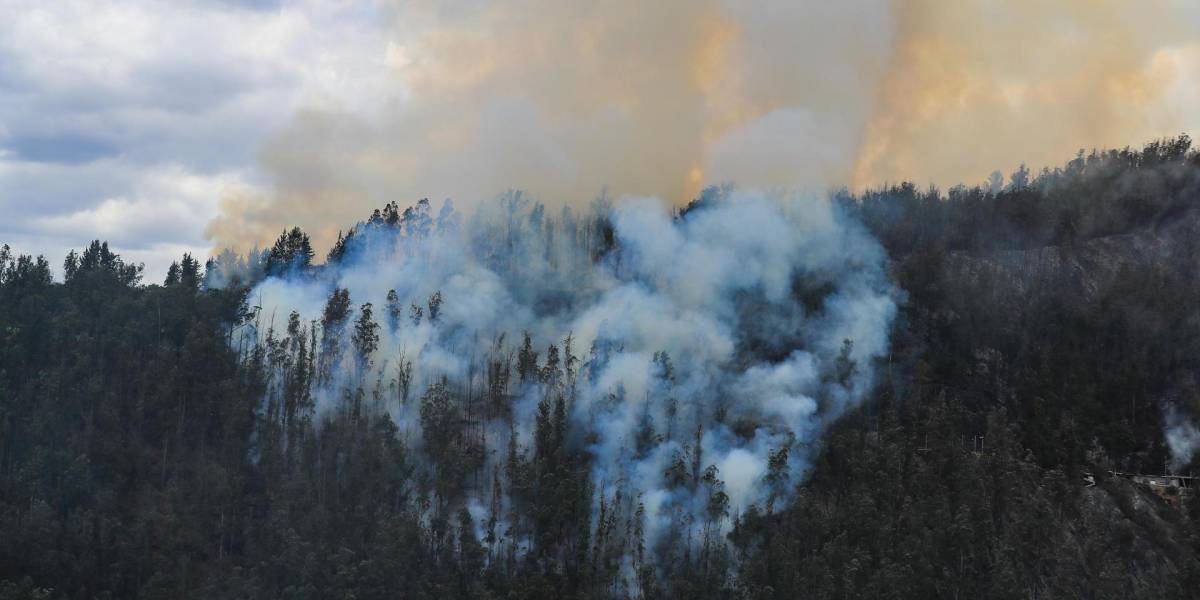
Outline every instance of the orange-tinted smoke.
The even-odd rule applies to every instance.
[[[850,0],[835,2],[688,0],[585,2],[499,0],[451,3],[403,2],[382,11],[393,31],[380,74],[396,92],[372,111],[323,108],[303,111],[263,146],[260,165],[271,181],[269,189],[222,198],[220,215],[207,230],[218,247],[268,243],[285,225],[301,225],[320,246],[385,202],[450,197],[462,208],[515,188],[524,189],[548,204],[582,205],[601,192],[659,196],[682,204],[706,184],[730,181],[745,186],[859,187],[904,179],[947,185],[982,181],[992,170],[1058,164],[1082,147],[1135,144],[1186,129],[1192,111],[1184,109],[1199,61],[1200,11],[1191,2],[1098,0],[1051,2],[1035,0]]]
[[[853,174],[855,187],[907,180],[947,185],[982,182],[993,169],[1012,170],[1022,161],[1035,168],[1061,164],[1080,148],[1134,146],[1159,136],[1175,135],[1191,125],[1170,96],[1170,89],[1182,78],[1196,78],[1176,60],[1179,51],[1200,42],[1200,11],[1185,3],[1161,1],[1083,0],[1059,1],[913,0],[896,2],[897,40],[893,61],[878,90],[876,104]]]

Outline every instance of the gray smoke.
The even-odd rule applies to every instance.
[[[333,289],[347,289],[354,309],[369,301],[381,326],[379,344],[365,369],[349,349],[338,354],[333,378],[314,391],[318,419],[341,409],[346,390],[361,387],[390,399],[380,404],[412,445],[423,446],[419,397],[429,385],[444,379],[465,396],[488,387],[488,362],[509,360],[527,331],[543,365],[548,352],[561,352],[559,367],[540,380],[509,384],[505,411],[474,410],[471,426],[486,448],[485,477],[500,476],[513,431],[521,450],[531,452],[539,402],[559,395],[567,400],[571,448],[588,456],[595,511],[622,511],[627,519],[639,504],[646,543],[651,546],[682,522],[724,533],[738,512],[782,506],[810,467],[822,430],[862,400],[872,387],[875,363],[888,352],[888,332],[896,310],[895,292],[885,273],[882,246],[826,199],[787,192],[714,192],[696,209],[679,216],[664,202],[651,198],[597,199],[584,215],[565,208],[553,219],[541,205],[513,192],[464,216],[447,204],[436,219],[428,206],[418,206],[409,226],[396,228],[360,223],[341,262],[315,274],[267,278],[252,290],[251,303],[260,307],[260,329],[278,328],[293,310],[307,320],[318,320]],[[489,503],[491,484],[478,484],[465,503],[479,521]],[[348,341],[353,335],[353,317],[338,331],[322,333]],[[403,310],[399,319],[390,317],[388,296],[393,292]],[[426,299],[440,292],[437,320],[431,320]],[[406,398],[394,391],[404,380],[412,382]],[[685,465],[690,481],[680,482],[678,465]]]
[[[1164,426],[1164,435],[1171,457],[1167,466],[1171,473],[1176,473],[1188,466],[1192,461],[1196,452],[1200,447],[1200,431],[1193,422],[1179,411],[1167,405],[1163,410]]]

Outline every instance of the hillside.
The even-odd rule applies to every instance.
[[[1167,469],[1162,429],[1166,406],[1195,410],[1197,325],[1194,240],[1200,232],[1200,212],[1192,210],[1126,232],[1057,245],[1017,250],[916,252],[892,266],[912,289],[888,382],[880,388],[877,401],[835,427],[796,505],[773,517],[747,519],[734,539],[749,556],[741,576],[754,597],[775,597],[784,589],[814,590],[813,597],[1191,598],[1200,574],[1196,496],[1178,510],[1142,486],[1108,475],[1108,469],[1160,473]]]
[[[0,253],[0,598],[94,598],[267,597],[686,598],[1189,598],[1200,588],[1200,493],[1178,508],[1112,472],[1190,471],[1191,447],[1167,444],[1167,433],[1200,417],[1200,159],[1185,136],[1132,150],[1091,153],[1033,177],[1019,169],[1008,185],[919,191],[910,183],[780,210],[774,201],[714,188],[683,210],[595,201],[584,210],[549,217],[546,207],[514,192],[472,214],[391,203],[348,230],[321,265],[303,231],[291,228],[262,255],[182,258],[162,284],[141,282],[141,271],[98,241],[67,257],[59,282],[44,258]]]

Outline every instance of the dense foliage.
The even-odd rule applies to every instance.
[[[921,191],[908,184],[835,199],[884,242],[894,278],[908,296],[892,335],[893,351],[870,402],[843,419],[823,441],[819,461],[790,504],[728,515],[717,474],[684,462],[671,467],[681,486],[709,487],[713,523],[731,523],[727,537],[710,523],[672,548],[642,549],[637,521],[593,516],[584,455],[565,443],[567,394],[549,395],[538,407],[534,448],[511,450],[485,522],[453,502],[464,485],[493,481],[470,425],[475,414],[505,414],[511,388],[533,381],[559,390],[580,368],[569,343],[535,351],[528,339],[488,355],[484,390],[464,389],[450,381],[361,382],[328,414],[316,416],[312,389],[329,376],[335,345],[323,332],[345,323],[353,335],[346,346],[367,368],[383,322],[439,318],[441,295],[420,304],[357,305],[345,292],[332,294],[318,323],[291,316],[285,325],[244,335],[260,317],[246,291],[265,274],[317,269],[306,234],[286,230],[272,249],[247,261],[225,253],[202,274],[198,261],[186,255],[161,285],[142,285],[140,272],[98,242],[67,258],[57,283],[46,260],[0,252],[0,598],[357,597],[648,597],[728,598],[977,597],[1190,597],[1200,584],[1200,502],[1175,510],[1107,471],[1162,472],[1169,457],[1163,436],[1165,411],[1200,415],[1200,251],[1200,160],[1185,136],[1134,150],[1082,154],[1063,168],[1032,176],[1024,169],[980,187]],[[418,403],[424,447],[414,450],[381,405],[396,400]],[[501,496],[534,543],[529,549],[505,543],[494,528]],[[428,202],[402,212],[392,203],[367,222],[430,228]],[[597,260],[613,243],[606,222],[579,223]],[[352,229],[327,257],[339,261],[356,234]],[[720,202],[721,190],[712,190],[696,202]]]

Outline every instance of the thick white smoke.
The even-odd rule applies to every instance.
[[[360,224],[340,263],[314,275],[267,278],[252,291],[251,303],[261,307],[261,328],[273,313],[276,331],[289,312],[316,321],[333,289],[348,289],[355,318],[362,303],[372,302],[382,338],[366,373],[346,350],[332,380],[316,391],[318,416],[337,409],[346,388],[396,385],[402,365],[411,360],[411,393],[384,405],[406,439],[421,445],[420,398],[427,385],[445,377],[466,394],[486,386],[487,360],[511,355],[528,331],[543,362],[550,344],[561,350],[559,372],[548,380],[510,385],[511,410],[501,415],[475,410],[478,431],[486,446],[487,473],[499,472],[514,428],[521,447],[532,448],[538,403],[553,393],[567,398],[570,431],[565,443],[587,456],[596,507],[604,498],[641,498],[645,538],[650,545],[681,519],[724,530],[738,511],[783,504],[806,471],[824,427],[862,399],[872,385],[874,363],[888,352],[888,333],[896,308],[893,289],[884,272],[884,251],[868,233],[825,199],[785,193],[714,192],[695,208],[678,216],[661,200],[641,198],[593,202],[590,214],[547,217],[543,207],[513,193],[464,217],[450,210],[402,235],[397,228]],[[414,318],[414,308],[439,291],[442,299],[437,320]],[[481,484],[467,504],[477,514],[488,504],[490,489]],[[390,319],[388,296],[392,289],[404,310],[400,319]],[[352,317],[337,334],[348,341],[353,333]],[[574,368],[563,342],[570,335]],[[688,481],[680,482],[678,465],[684,465]]]
[[[1193,422],[1179,411],[1166,405],[1163,410],[1164,428],[1164,436],[1171,456],[1168,465],[1169,472],[1176,473],[1188,466],[1192,461],[1197,451],[1200,447],[1200,431]]]

